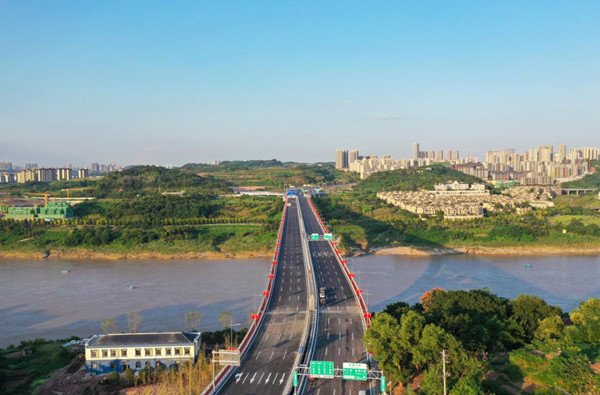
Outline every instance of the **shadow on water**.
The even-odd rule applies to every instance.
[[[406,270],[400,272],[397,278],[389,279],[390,283],[384,299],[369,306],[371,311],[381,311],[389,304],[400,301],[413,304],[418,302],[423,293],[435,287],[451,290],[465,290],[486,288],[502,297],[514,298],[521,294],[537,295],[551,304],[559,305],[566,311],[570,311],[586,298],[600,296],[600,283],[594,273],[585,290],[577,289],[578,285],[569,283],[568,276],[578,278],[584,273],[569,271],[564,275],[562,270],[552,269],[561,273],[562,279],[552,279],[552,274],[542,278],[532,279],[533,270],[542,271],[546,269],[542,263],[535,268],[527,269],[522,266],[530,260],[516,259],[489,260],[464,257],[402,258],[386,256],[369,256],[357,260],[369,260],[368,269],[362,272],[364,287],[368,292],[369,287],[380,287],[377,278],[385,275],[375,260],[393,259],[395,264]],[[361,270],[367,262],[358,265]],[[571,288],[574,292],[569,292],[565,287]],[[418,272],[414,280],[409,279]],[[402,290],[395,293],[393,288]],[[364,279],[370,275],[373,279]],[[550,257],[538,259],[553,259]],[[509,272],[516,270],[516,274]]]
[[[127,314],[123,314],[98,320],[80,320],[66,324],[49,327],[44,326],[53,320],[60,319],[63,315],[53,315],[41,310],[25,310],[26,304],[0,309],[0,319],[2,323],[3,333],[0,339],[0,347],[4,347],[10,344],[18,344],[23,340],[28,340],[40,337],[50,339],[67,338],[71,336],[88,337],[92,335],[102,333],[101,324],[105,319],[116,318],[117,332],[128,332]],[[251,298],[243,298],[241,299],[231,299],[200,306],[191,303],[187,304],[176,304],[141,310],[142,322],[137,332],[170,331],[180,331],[185,330],[184,316],[187,312],[196,311],[203,313],[203,318],[198,329],[202,331],[224,329],[217,316],[225,310],[234,312],[235,322],[242,324],[235,330],[250,326],[249,314],[239,309],[248,304],[248,299],[252,302]]]

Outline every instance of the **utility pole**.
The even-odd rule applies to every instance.
[[[445,395],[447,394],[446,377],[446,350],[442,350],[441,355],[442,353],[443,367],[443,394]]]

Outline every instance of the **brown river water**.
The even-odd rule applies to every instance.
[[[220,329],[218,314],[225,310],[234,312],[237,323],[247,324],[255,301],[259,303],[260,295],[266,284],[270,261],[262,259],[243,260],[123,261],[54,261],[0,260],[0,347],[37,337],[64,338],[74,335],[85,337],[100,332],[100,321],[116,317],[118,330],[127,331],[126,314],[133,311],[140,311],[143,319],[139,331],[167,331],[184,329],[184,313],[199,310],[203,313],[200,330]],[[414,258],[388,255],[354,258],[349,261],[372,311],[379,311],[388,304],[400,300],[415,304],[424,292],[434,287],[449,289],[469,289],[486,287],[500,296],[512,298],[524,293],[537,295],[569,312],[589,296],[600,297],[600,256],[557,256],[534,258],[447,256],[424,258]],[[126,289],[131,284],[136,289]]]

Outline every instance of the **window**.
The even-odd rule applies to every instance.
[[[96,350],[90,350],[90,355],[92,358],[96,358],[97,356],[98,355]]]
[[[124,370],[128,369],[128,364],[125,362],[123,362],[122,365],[122,371],[126,371]]]
[[[104,358],[108,357],[108,350],[102,350],[102,357]]]
[[[167,356],[171,356],[172,354],[172,349],[170,348],[165,348],[165,355]]]
[[[184,354],[188,356],[190,355],[190,347],[185,347],[184,350]]]
[[[121,349],[120,352],[121,357],[127,357],[128,354],[127,349]]]
[[[147,356],[151,356],[152,354],[152,349],[148,348],[147,347],[144,351],[144,355]]]
[[[99,367],[98,366],[97,363],[92,363],[92,369],[95,370]]]
[[[135,349],[135,356],[137,357],[141,356],[141,349]]]
[[[117,355],[117,350],[115,349],[111,349],[110,352],[110,356],[112,357],[116,357]]]
[[[175,350],[174,355],[181,355],[181,348],[177,347],[173,350]]]
[[[111,362],[110,367],[112,369],[116,369],[116,362]]]
[[[162,354],[162,349],[160,348],[155,348],[155,355],[157,356],[161,356]]]
[[[137,368],[141,368],[141,361],[136,361],[135,366]]]

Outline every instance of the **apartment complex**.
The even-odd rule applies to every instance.
[[[552,145],[540,146],[536,149],[531,149],[523,153],[516,153],[513,148],[500,151],[487,151],[485,161],[481,162],[477,156],[460,157],[459,150],[433,151],[423,151],[419,143],[414,143],[412,158],[395,159],[390,156],[359,156],[357,151],[336,150],[336,168],[359,173],[362,180],[375,172],[386,171],[422,166],[428,166],[435,163],[448,163],[452,168],[488,181],[496,183],[514,182],[525,185],[550,185],[580,178],[590,172],[589,162],[600,158],[598,148],[588,147],[567,149],[567,145],[559,145],[557,152]]]
[[[79,168],[73,169],[71,165],[59,168],[51,167],[38,167],[37,163],[26,163],[25,169],[15,172],[11,162],[0,162],[0,170],[5,171],[0,173],[0,183],[49,182],[59,180],[70,180],[78,178],[87,178],[90,174],[97,175],[122,169],[115,164],[101,165],[96,163],[92,163],[89,168]]]

